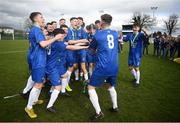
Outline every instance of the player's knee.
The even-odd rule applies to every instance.
[[[94,67],[93,63],[90,63],[90,67],[93,68]]]
[[[35,83],[34,86],[35,88],[40,89],[43,87],[43,83]]]
[[[96,89],[94,88],[96,87],[89,85],[88,85],[88,90]]]
[[[69,67],[68,70],[68,71],[73,72],[74,67],[73,69],[73,67]]]
[[[78,65],[76,64],[73,65],[74,70],[76,70],[78,67]]]
[[[114,86],[109,86],[108,91],[114,90],[115,89]]]
[[[57,86],[56,86],[53,88],[59,91],[61,90],[61,85]]]

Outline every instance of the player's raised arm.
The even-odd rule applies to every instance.
[[[84,46],[72,45],[67,45],[66,49],[73,50],[77,50],[86,49],[90,46]]]
[[[39,43],[41,47],[45,48],[46,47],[54,42],[59,39],[61,39],[65,36],[63,34],[59,34],[57,35],[53,38],[48,40],[40,41],[40,43]]]
[[[90,42],[86,39],[81,39],[79,40],[70,40],[69,39],[68,44],[72,45],[80,43],[88,43]]]

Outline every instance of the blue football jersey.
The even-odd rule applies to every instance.
[[[75,29],[77,30],[70,28],[68,29],[67,40],[76,40],[83,39],[87,39],[87,35],[86,32],[82,29],[84,28]]]
[[[129,45],[130,49],[129,53],[130,55],[134,53],[139,54],[140,54],[141,57],[142,54],[143,42],[145,38],[144,34],[143,33],[140,33],[136,34],[129,34],[125,37],[122,39],[127,42],[128,41],[129,41]]]
[[[109,29],[103,29],[105,30],[101,30],[97,31],[95,35],[94,36],[92,43],[90,44],[90,48],[95,49],[96,51],[96,64],[93,75],[94,74],[101,76],[112,76],[117,75],[118,71],[118,33],[116,31]]]
[[[64,63],[66,63],[66,52],[65,52],[67,44],[66,46],[65,42],[61,42],[57,41],[53,43],[52,42],[51,48],[51,52],[47,57],[47,71],[49,72],[55,68],[57,68],[55,67]]]
[[[40,27],[36,26],[33,26],[30,31],[29,34],[29,36],[28,37],[30,46],[28,52],[28,61],[30,68],[30,69],[34,69],[41,68],[46,66],[46,49],[41,47],[39,43],[40,43],[40,42],[45,40],[45,37]]]

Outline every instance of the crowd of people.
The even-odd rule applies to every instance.
[[[72,81],[79,81],[83,80],[83,88],[82,92],[88,96],[96,112],[91,118],[91,120],[95,120],[102,119],[104,115],[101,110],[98,99],[98,96],[96,92],[96,87],[100,87],[103,83],[107,83],[112,103],[112,107],[110,109],[111,112],[118,112],[117,98],[117,94],[115,88],[116,83],[116,79],[118,72],[118,32],[110,29],[112,19],[112,15],[106,14],[102,15],[100,20],[95,21],[95,24],[90,24],[85,27],[82,17],[74,17],[70,18],[70,26],[66,25],[66,19],[60,19],[59,22],[60,27],[56,26],[58,25],[56,21],[49,22],[45,24],[43,16],[40,12],[34,12],[30,14],[30,18],[33,23],[33,25],[29,33],[29,40],[28,61],[30,72],[31,73],[27,81],[26,86],[21,94],[24,98],[29,99],[26,108],[25,106],[25,111],[30,118],[36,118],[37,116],[32,107],[37,104],[41,104],[45,101],[39,99],[39,97],[41,90],[45,83],[50,83],[51,87],[49,91],[49,101],[47,105],[46,110],[52,113],[56,113],[57,110],[54,106],[54,104],[57,99],[59,94],[63,96],[69,96],[68,91],[72,91],[69,84],[73,72],[76,78]]]
[[[155,32],[151,34],[146,34],[148,33],[144,32],[145,38],[144,36],[143,45],[142,54],[145,55],[145,54],[148,55],[149,53],[149,46],[152,42],[153,46],[153,50],[152,54],[155,56],[157,56],[159,58],[168,58],[170,60],[174,60],[174,58],[179,58],[180,56],[180,35],[179,35],[176,37],[168,35],[165,32],[163,33],[159,31],[157,32]],[[122,33],[120,33],[119,40],[119,52],[123,53],[123,49],[124,41],[123,43]],[[153,40],[153,42],[149,41],[152,40]]]
[[[165,33],[163,34],[160,32],[155,33],[153,34],[154,40],[154,48],[153,55],[155,55],[160,58],[170,58],[168,59],[172,60],[177,57],[180,57],[180,35],[176,37],[170,36]]]

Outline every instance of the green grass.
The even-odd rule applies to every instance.
[[[120,112],[116,114],[113,114],[108,111],[108,108],[111,107],[111,103],[109,95],[105,88],[97,89],[101,107],[106,117],[101,121],[152,121],[180,121],[180,65],[176,63],[170,61],[166,59],[159,59],[153,55],[143,56],[141,64],[141,86],[135,89],[130,81],[133,79],[128,69],[127,65],[128,49],[127,43],[124,48],[124,52],[120,56],[120,71],[118,75],[118,83],[117,87],[118,101]],[[70,98],[59,97],[55,105],[59,112],[55,114],[48,113],[45,109],[47,101],[48,103],[47,93],[47,89],[44,89],[40,97],[46,101],[43,105],[33,107],[38,115],[38,119],[31,119],[25,114],[24,109],[27,103],[27,101],[18,96],[16,97],[4,100],[3,97],[8,95],[12,95],[21,92],[26,83],[26,81],[29,75],[28,66],[26,60],[26,51],[28,47],[27,41],[0,41],[0,111],[0,121],[44,121],[48,122],[55,121],[89,121],[89,116],[95,112],[88,98],[84,96],[81,92],[82,88],[82,83],[72,83],[70,87],[74,88]],[[23,52],[11,53],[6,53],[10,51],[21,51]],[[149,52],[152,53],[152,47]]]

